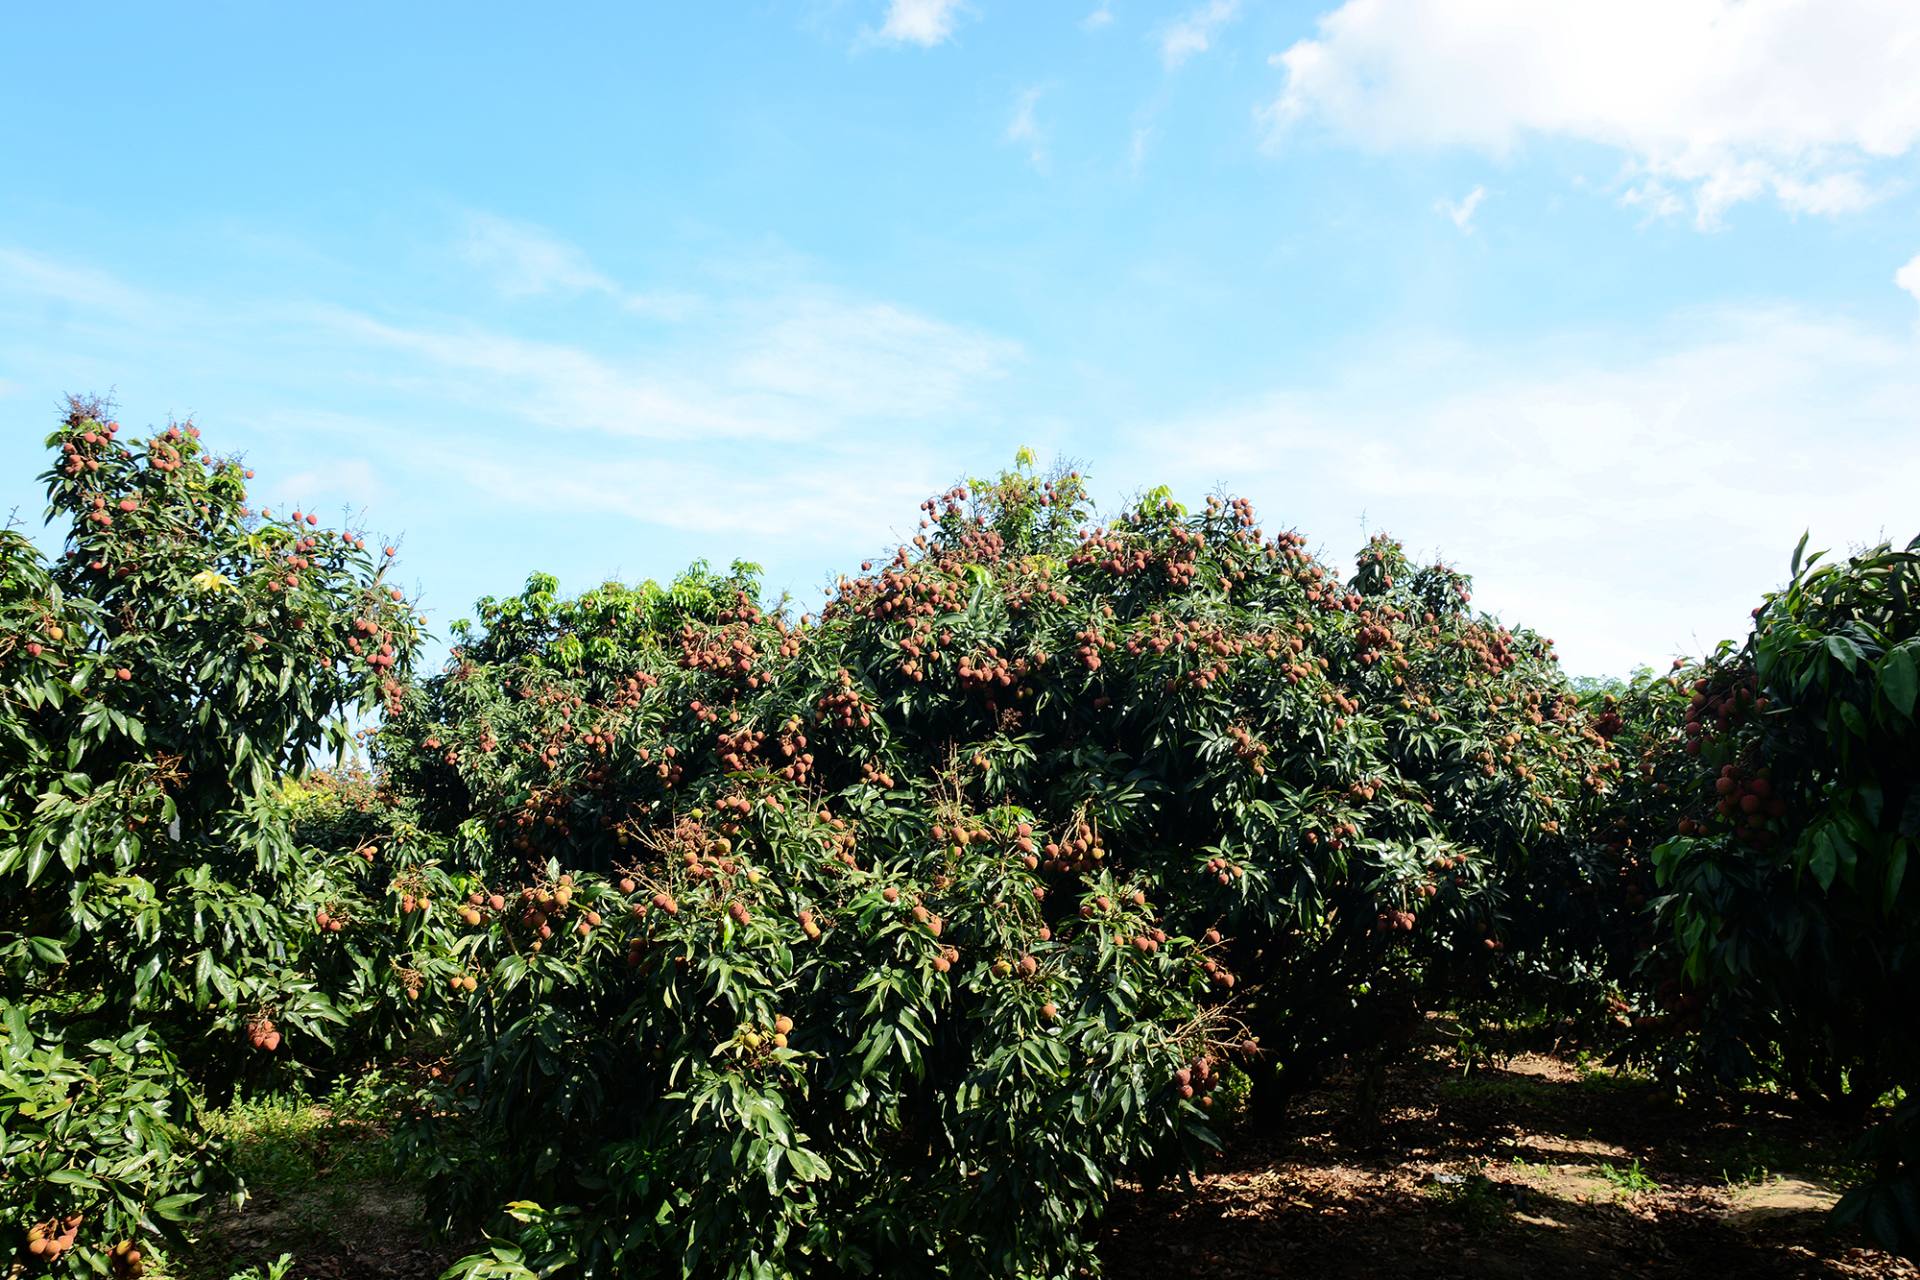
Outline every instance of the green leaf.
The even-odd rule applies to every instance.
[[[1879,665],[1879,675],[1881,688],[1888,701],[1898,713],[1909,718],[1913,716],[1917,695],[1920,695],[1920,672],[1916,668],[1913,646],[1909,643],[1895,648],[1886,654]]]
[[[162,1198],[154,1204],[152,1211],[156,1216],[171,1221],[183,1221],[188,1217],[192,1206],[201,1197],[195,1193],[180,1193]]]
[[[1838,870],[1840,858],[1831,830],[1823,828],[1814,836],[1815,849],[1807,865],[1823,891],[1830,888]]]

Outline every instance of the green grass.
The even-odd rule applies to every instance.
[[[1870,1164],[1850,1157],[1844,1147],[1829,1147],[1746,1134],[1713,1148],[1710,1157],[1719,1168],[1723,1182],[1730,1188],[1756,1185],[1787,1176],[1833,1187],[1846,1187],[1864,1180],[1871,1174]]]
[[[1630,1067],[1610,1065],[1586,1050],[1580,1050],[1574,1055],[1571,1064],[1582,1085],[1604,1088],[1640,1088],[1652,1083],[1652,1077],[1646,1071]]]
[[[284,1194],[309,1188],[319,1179],[348,1182],[397,1177],[403,1171],[386,1137],[386,1125],[393,1115],[396,1090],[376,1072],[342,1084],[320,1099],[290,1092],[243,1100],[208,1114],[207,1129],[225,1144],[232,1167],[247,1191]]]
[[[1628,1196],[1661,1190],[1659,1184],[1644,1172],[1637,1156],[1629,1166],[1623,1169],[1611,1163],[1605,1163],[1595,1166],[1595,1174],[1613,1186],[1617,1193]]]
[[[287,1092],[240,1100],[206,1114],[207,1129],[220,1140],[241,1192],[235,1207],[215,1214],[195,1246],[170,1258],[161,1274],[169,1280],[284,1280],[294,1257],[329,1250],[342,1239],[419,1230],[418,1176],[390,1139],[393,1118],[404,1111],[412,1091],[375,1073],[340,1083],[324,1095]]]
[[[1512,1212],[1512,1206],[1500,1186],[1482,1174],[1468,1174],[1457,1183],[1436,1182],[1427,1185],[1423,1191],[1440,1209],[1475,1231],[1488,1231],[1505,1222]]]
[[[1522,1104],[1543,1104],[1564,1098],[1565,1087],[1548,1081],[1529,1078],[1493,1077],[1477,1074],[1454,1077],[1439,1081],[1437,1088],[1442,1097],[1453,1099],[1472,1099]]]

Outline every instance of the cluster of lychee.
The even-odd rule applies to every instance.
[[[65,459],[61,469],[71,476],[78,476],[86,472],[100,470],[99,458],[93,455],[100,449],[110,443],[119,430],[118,422],[109,422],[102,427],[97,423],[89,423],[86,430],[63,442],[61,448]]]
[[[679,634],[682,666],[690,670],[711,672],[745,679],[749,687],[758,687],[760,680],[754,673],[758,650],[748,622],[731,623],[715,632],[698,631],[690,624],[683,624]]]
[[[526,944],[529,951],[538,952],[555,934],[554,922],[562,920],[572,908],[575,895],[574,881],[570,873],[562,873],[551,886],[540,884],[528,886],[521,891],[516,922],[529,936]],[[571,927],[580,937],[586,937],[603,922],[598,911],[585,910]],[[475,910],[474,905],[469,901],[468,910]]]
[[[132,1240],[122,1240],[111,1247],[108,1252],[109,1265],[117,1276],[125,1277],[129,1280],[136,1280],[145,1273],[145,1256]]]
[[[820,722],[837,724],[842,729],[871,726],[871,717],[860,691],[853,687],[852,673],[843,668],[836,674],[840,686],[816,700],[816,717]]]
[[[1201,868],[1199,873],[1213,878],[1222,886],[1229,886],[1234,880],[1244,877],[1244,867],[1225,858],[1217,856],[1208,859]]]
[[[1229,969],[1211,954],[1205,954],[1202,958],[1202,970],[1213,984],[1230,991],[1236,984],[1237,978]],[[1215,929],[1209,928],[1204,935],[1204,940],[1209,947],[1218,947],[1222,940],[1222,935]]]
[[[910,909],[910,914],[915,923],[926,930],[932,937],[939,937],[944,930],[944,920],[920,902],[914,902]],[[897,905],[903,897],[897,886],[889,885],[882,888],[881,895],[883,901],[890,905]]]
[[[1765,846],[1774,835],[1767,827],[1768,820],[1783,817],[1787,811],[1785,801],[1775,790],[1767,770],[1750,773],[1738,764],[1724,765],[1714,782],[1716,815],[1730,824],[1743,839],[1757,846]]]
[[[27,1246],[29,1254],[52,1261],[56,1259],[75,1245],[82,1216],[75,1214],[62,1219],[51,1219],[31,1225],[27,1233]]]
[[[370,618],[360,617],[353,622],[348,640],[349,649],[355,654],[365,656],[367,665],[379,670],[385,670],[394,666],[397,651],[392,634]],[[298,577],[290,574],[286,585],[298,586]],[[310,563],[302,557],[301,564]],[[312,539],[302,539],[307,544]]]
[[[1402,909],[1382,910],[1376,917],[1375,933],[1386,935],[1397,933],[1411,933],[1416,926],[1417,918],[1413,912]]]
[[[735,1052],[753,1058],[763,1058],[775,1051],[787,1049],[794,1026],[792,1019],[784,1015],[776,1015],[769,1024],[741,1023],[729,1044]]]
[[[267,1014],[263,1012],[253,1014],[247,1021],[246,1026],[247,1037],[251,1046],[257,1050],[268,1052],[276,1051],[282,1040],[281,1034]]]
[[[620,710],[630,710],[637,707],[648,691],[658,686],[658,678],[649,673],[642,671],[629,676],[623,683],[615,688],[609,700],[613,707]]]
[[[1096,830],[1086,821],[1082,820],[1075,823],[1061,839],[1047,842],[1042,848],[1045,855],[1042,865],[1050,872],[1076,874],[1090,870],[1106,860],[1107,852]]]
[[[1114,649],[1115,643],[1101,632],[1096,623],[1077,632],[1075,637],[1078,642],[1076,652],[1083,665],[1090,671],[1098,671],[1102,664],[1102,652]]]

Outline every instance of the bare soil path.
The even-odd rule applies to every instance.
[[[1113,1280],[1173,1280],[1177,1277],[1470,1280],[1920,1280],[1920,1269],[1828,1232],[1824,1218],[1850,1173],[1844,1157],[1849,1135],[1776,1099],[1755,1097],[1738,1106],[1675,1106],[1658,1087],[1538,1054],[1464,1075],[1439,1056],[1395,1071],[1386,1096],[1392,1101],[1377,1131],[1360,1138],[1343,1131],[1349,1090],[1339,1081],[1297,1104],[1276,1135],[1238,1134],[1223,1158],[1190,1188],[1131,1193],[1108,1216],[1101,1252]]]

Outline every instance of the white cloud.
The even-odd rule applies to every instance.
[[[516,332],[427,316],[392,318],[354,309],[273,299],[231,299],[218,306],[147,292],[102,271],[0,247],[0,313],[44,315],[38,328],[64,333],[62,347],[9,351],[10,358],[57,360],[63,385],[109,387],[119,382],[121,368],[137,357],[201,367],[214,351],[251,351],[253,361],[294,369],[348,369],[357,385],[382,387],[405,403],[457,406],[478,422],[634,439],[724,441],[794,441],[936,420],[977,408],[985,387],[1004,376],[1024,355],[1019,343],[878,299],[856,296],[816,283],[796,264],[729,254],[712,273],[720,285],[712,296],[692,299],[699,324],[637,335],[617,325],[597,325],[592,345],[536,339]],[[585,259],[543,252],[532,260],[560,264],[537,280],[631,298],[620,282],[580,268]],[[534,228],[516,228],[512,244],[559,244]],[[312,399],[313,389],[281,390],[287,400]]]
[[[1805,529],[1816,545],[1841,549],[1887,536],[1903,543],[1920,530],[1920,352],[1911,336],[1880,333],[1847,320],[1781,309],[1689,311],[1633,341],[1601,332],[1491,349],[1450,342],[1388,339],[1317,385],[1283,391],[1196,417],[1148,424],[1133,435],[1141,473],[1205,486],[1227,476],[1278,528],[1297,523],[1342,556],[1361,544],[1356,515],[1368,513],[1418,553],[1444,553],[1478,578],[1476,602],[1556,638],[1571,670],[1582,674],[1621,672],[1737,634],[1760,594],[1783,579],[1791,547]]]
[[[91,313],[112,313],[115,317],[155,317],[157,301],[102,270],[63,262],[20,250],[0,248],[0,287],[7,292],[70,306]]]
[[[1034,86],[1021,91],[1016,97],[1014,110],[1005,132],[1005,138],[1008,142],[1022,145],[1027,149],[1029,160],[1036,169],[1045,171],[1048,158],[1044,133],[1036,118],[1035,111],[1039,100],[1045,91],[1045,86]]]
[[[1472,218],[1487,195],[1484,186],[1477,185],[1458,202],[1442,199],[1436,202],[1435,209],[1450,219],[1458,230],[1465,234],[1472,234]]]
[[[373,464],[361,458],[336,457],[319,466],[310,467],[283,477],[274,477],[270,482],[272,492],[284,496],[270,505],[313,508],[310,504],[321,498],[342,502],[350,509],[366,510],[373,506],[382,504],[391,496],[391,490]]]
[[[923,419],[972,407],[978,390],[1002,376],[1022,353],[1018,344],[888,304],[816,294],[777,301],[757,310],[738,358],[726,364],[721,385],[740,385],[818,431],[843,423]]]
[[[1210,0],[1206,4],[1170,25],[1162,32],[1160,41],[1163,63],[1169,69],[1178,68],[1194,55],[1207,51],[1219,29],[1235,17],[1239,8],[1239,0]]]
[[[1920,255],[1917,255],[1896,272],[1894,279],[1896,285],[1912,295],[1916,300],[1920,302]]]
[[[959,15],[966,10],[961,0],[890,0],[885,19],[873,38],[882,43],[911,43],[926,47],[938,45],[951,37]]]
[[[1135,126],[1131,133],[1129,147],[1129,171],[1136,178],[1143,172],[1149,151],[1158,131],[1150,124],[1141,124]]]
[[[542,229],[484,213],[469,213],[462,249],[464,259],[491,274],[500,291],[510,297],[596,292],[613,294],[619,291],[610,279],[595,269],[584,253]]]
[[[589,468],[531,470],[491,452],[458,457],[452,464],[462,480],[500,503],[559,513],[593,512],[692,533],[727,535],[727,554],[753,558],[802,545],[831,546],[844,553],[867,551],[925,497],[965,469],[965,457],[935,459],[916,450],[896,448],[864,453],[810,449],[757,458],[747,465],[708,461],[676,451],[651,456],[602,458]]]
[[[1691,205],[1700,224],[1709,227],[1732,204],[1767,196],[1793,211],[1834,214],[1860,208],[1882,194],[1885,162],[1912,154],[1920,141],[1920,5],[1906,0],[1565,0],[1349,0],[1320,20],[1318,33],[1273,58],[1286,77],[1283,92],[1260,112],[1276,138],[1308,119],[1372,146],[1468,146],[1504,155],[1532,135],[1602,145],[1624,155],[1624,199],[1658,213]]]
[[[1097,30],[1108,26],[1113,20],[1111,0],[1104,0],[1099,6],[1087,14],[1081,21],[1081,26],[1087,30]]]
[[[389,376],[394,384],[490,414],[502,414],[542,428],[642,439],[795,441],[858,426],[928,419],[969,407],[978,388],[999,377],[1020,355],[1019,345],[885,303],[851,299],[818,290],[725,305],[726,321],[690,347],[670,347],[644,359],[482,329],[392,324],[352,312],[317,312],[320,321],[350,342],[407,357]]]
[[[685,314],[691,302],[682,296],[635,293],[622,288],[597,268],[583,251],[540,227],[481,212],[468,212],[459,249],[463,260],[485,273],[503,296],[512,299],[532,297],[569,297],[592,293],[611,297],[628,310],[674,318]]]

